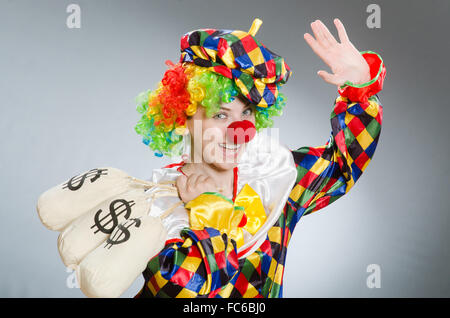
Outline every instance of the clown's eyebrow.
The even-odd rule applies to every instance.
[[[225,107],[226,106],[221,106],[220,109],[228,111],[231,111],[231,108]],[[247,104],[243,107],[245,108],[251,104],[250,101],[247,100]]]
[[[245,107],[249,105],[250,104],[252,103],[246,98],[244,97],[240,97],[238,98],[242,101],[245,101],[246,102]]]
[[[233,109],[226,107],[220,107],[221,110],[230,111]],[[249,104],[250,106],[250,101],[248,104],[244,106],[244,108],[248,108]]]

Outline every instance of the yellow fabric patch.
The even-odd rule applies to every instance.
[[[319,175],[330,165],[330,161],[320,157],[314,164],[311,168],[310,171],[317,175]]]
[[[379,107],[377,103],[373,101],[369,101],[369,105],[365,110],[366,113],[374,118],[378,115],[379,109]]]
[[[282,264],[278,264],[275,275],[274,280],[274,282],[280,285],[282,284],[283,273],[284,267]]]
[[[197,257],[193,257],[187,256],[184,260],[181,266],[183,268],[192,272],[195,272],[198,268],[200,265],[202,261],[202,259]]]
[[[235,240],[238,248],[244,244],[243,229],[254,235],[264,223],[267,217],[265,213],[265,209],[259,196],[247,183],[237,196],[234,203],[230,200],[218,193],[208,192],[202,194],[185,205],[186,209],[190,209],[190,225],[193,230],[201,230],[207,227],[212,227],[226,234]],[[245,213],[248,222],[241,228],[238,227]],[[212,244],[224,244],[220,239],[216,240],[212,240]]]
[[[294,201],[298,201],[298,200],[303,192],[305,191],[305,188],[303,187],[299,184],[297,184],[293,189],[291,192],[289,197]]]
[[[373,141],[373,139],[366,129],[365,129],[361,131],[361,132],[356,138],[360,145],[363,149],[367,149]],[[355,157],[354,159],[356,159]]]

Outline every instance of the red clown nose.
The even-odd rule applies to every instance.
[[[230,124],[227,128],[227,136],[229,141],[235,144],[240,144],[247,143],[255,137],[256,131],[255,125],[251,122],[247,120],[242,121],[236,121]]]

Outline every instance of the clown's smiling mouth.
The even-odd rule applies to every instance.
[[[220,143],[219,146],[225,149],[232,150],[238,150],[241,146],[241,144],[236,144],[238,145],[232,144],[228,144]]]

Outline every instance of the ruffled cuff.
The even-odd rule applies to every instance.
[[[339,94],[343,97],[347,97],[350,101],[355,102],[367,102],[370,97],[376,94],[382,90],[383,86],[384,79],[386,74],[386,69],[382,59],[380,55],[374,52],[370,51],[364,51],[360,52],[368,64],[370,69],[371,80],[365,83],[361,84],[353,84],[352,82],[348,81],[342,86],[338,90]]]

